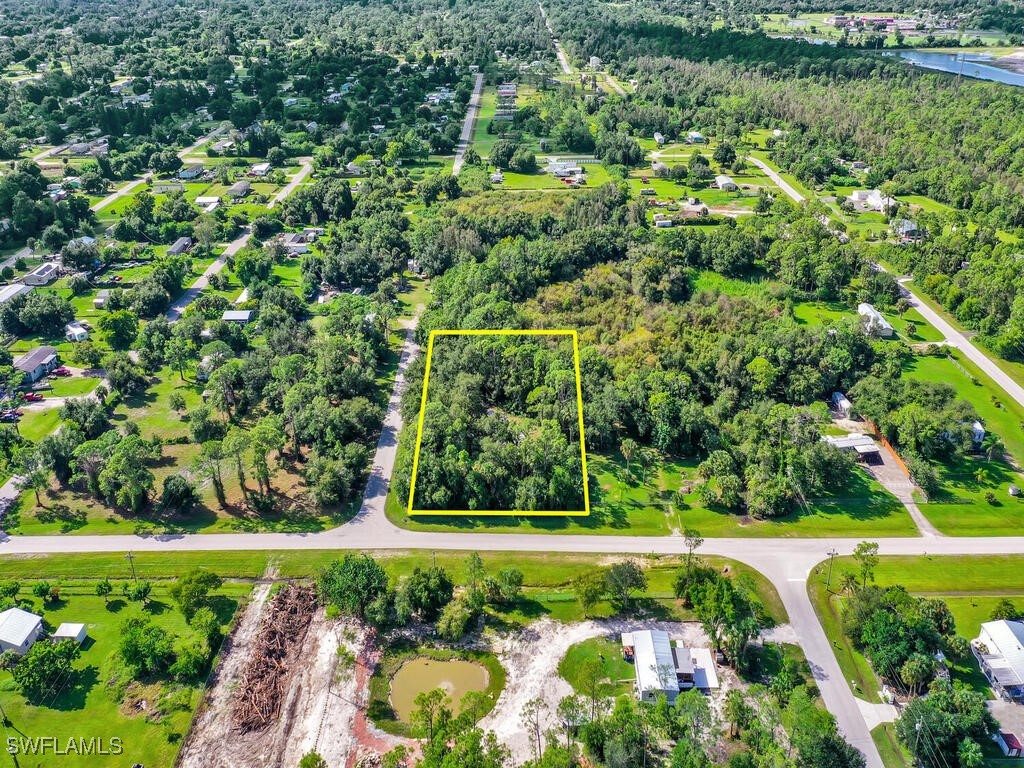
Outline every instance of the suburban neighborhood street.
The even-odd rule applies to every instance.
[[[901,294],[908,299],[916,311],[924,317],[927,322],[943,335],[945,343],[957,348],[989,376],[1017,403],[1024,406],[1024,388],[1015,381],[984,353],[980,350],[961,332],[954,327],[904,284],[907,279],[901,279]],[[764,162],[753,156],[747,159],[762,171],[793,200],[798,203],[804,202],[805,198]]]
[[[466,116],[463,124],[457,147],[452,173],[457,176],[461,170],[464,160],[464,154],[469,146],[479,110],[484,81],[483,73],[476,75],[474,87],[469,103]]]

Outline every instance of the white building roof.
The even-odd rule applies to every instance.
[[[716,184],[721,188],[728,185],[735,185],[735,183],[729,176],[725,175],[716,175],[715,180]]]
[[[1024,684],[1024,622],[1000,620],[983,623],[979,639],[984,643],[988,651],[985,655],[987,663],[1000,685],[1017,685]]]
[[[32,638],[42,620],[39,616],[15,607],[0,613],[0,641],[16,647],[22,646]]]
[[[885,330],[892,331],[892,326],[877,309],[870,304],[861,302],[858,306],[858,314],[868,320],[870,325],[879,330]]]
[[[251,319],[252,311],[250,310],[226,310],[222,316],[222,320],[227,321],[236,321],[247,322]]]
[[[651,691],[679,692],[679,686],[676,674],[676,663],[668,633],[660,630],[647,630],[631,632],[634,649],[634,661],[638,685],[640,692]]]
[[[33,287],[22,284],[11,284],[0,287],[0,305],[22,294],[27,293],[34,289],[31,288]]]
[[[55,640],[72,639],[76,641],[83,637],[86,631],[86,625],[81,623],[62,623],[51,637]]]
[[[826,435],[821,439],[838,449],[854,450],[859,454],[869,454],[879,452],[878,444],[869,435],[863,434],[847,434],[849,435],[836,436]]]

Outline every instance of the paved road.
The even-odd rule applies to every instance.
[[[465,151],[469,147],[476,120],[479,110],[484,81],[483,73],[477,74],[473,92],[471,96],[457,147],[452,174],[458,176],[463,165]]]
[[[402,426],[402,419],[400,411],[401,400],[406,388],[405,375],[409,365],[416,357],[418,350],[414,338],[418,317],[414,317],[406,331],[392,393],[389,399],[386,413],[361,506],[356,516],[347,527],[364,528],[373,531],[386,531],[392,527],[385,516],[385,506],[397,452],[398,439]]]
[[[569,61],[561,44],[555,34],[553,29],[550,24],[545,10],[542,4],[538,1],[538,5],[542,17],[551,37],[556,50],[556,55],[562,70],[564,74],[571,75],[572,71]]]
[[[1024,407],[1024,388],[993,362],[985,353],[980,350],[960,331],[951,325],[946,319],[927,304],[901,281],[901,293],[925,319],[943,335],[946,343],[960,349],[967,358],[980,368],[991,378],[1014,400],[1020,405]],[[802,202],[806,199],[764,162],[754,157],[748,157],[748,160],[759,168],[790,197],[797,202]]]
[[[190,304],[196,300],[209,283],[210,279],[224,268],[229,258],[246,246],[251,236],[251,231],[247,226],[240,235],[228,245],[220,255],[187,290],[182,293],[165,313],[165,317],[172,322],[178,320]],[[286,186],[267,203],[267,208],[271,209],[278,203],[293,193],[312,171],[311,158],[299,158],[301,168],[292,178]],[[240,295],[236,303],[243,301]],[[247,292],[242,293],[247,296]]]
[[[787,182],[773,169],[767,165],[764,161],[752,156],[747,156],[747,160],[764,172],[781,190],[797,203],[805,202],[806,198]]]
[[[120,199],[133,192],[153,177],[153,172],[147,172],[142,177],[127,184],[90,207],[92,211],[97,212]],[[178,153],[179,159],[183,159],[194,152],[205,142],[221,134],[226,130],[226,126],[221,125]]]
[[[907,287],[901,279],[900,292],[926,320],[941,333],[948,344],[956,347],[969,359],[989,376],[1014,400],[1020,405],[1024,407],[1024,388],[1006,373],[983,352],[979,349],[960,331],[953,326]]]

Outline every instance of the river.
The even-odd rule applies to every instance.
[[[950,53],[914,50],[904,50],[885,54],[899,56],[915,66],[931,70],[936,70],[978,79],[993,81],[1024,88],[1024,74],[1014,72],[986,63],[991,61],[991,55],[986,53]]]

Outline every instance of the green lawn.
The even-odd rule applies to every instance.
[[[43,613],[46,630],[53,631],[62,622],[86,623],[89,635],[80,660],[75,663],[75,673],[58,695],[36,704],[26,702],[7,673],[0,677],[0,696],[10,723],[7,735],[29,737],[54,736],[63,744],[70,738],[99,738],[109,745],[111,738],[122,739],[124,754],[102,758],[102,764],[111,768],[124,768],[140,762],[149,768],[171,768],[201,696],[200,684],[185,685],[148,679],[145,686],[133,682],[130,690],[133,701],[145,697],[149,706],[139,712],[122,706],[110,683],[117,680],[118,666],[115,655],[120,624],[130,616],[148,614],[160,626],[183,638],[191,632],[168,596],[168,584],[155,584],[150,605],[145,609],[116,595],[107,604],[94,594],[95,582],[61,584],[61,600]],[[226,584],[215,599],[215,608],[223,624],[228,624],[252,586],[245,584]],[[90,768],[98,763],[96,757],[71,754],[60,757],[60,766]],[[49,761],[36,762],[23,756],[21,765],[55,765]],[[23,582],[21,595],[31,595],[31,584]],[[41,605],[36,599],[37,612]]]
[[[662,458],[646,471],[634,461],[627,474],[624,459],[619,455],[604,455],[588,452],[588,470],[591,482],[591,513],[589,517],[467,516],[411,517],[406,513],[406,499],[398,500],[392,490],[388,497],[386,511],[393,523],[413,530],[512,533],[561,533],[615,535],[669,535],[687,528],[697,528],[704,536],[721,537],[916,536],[918,530],[902,505],[860,469],[856,470],[847,488],[836,496],[813,499],[796,513],[785,517],[761,521],[703,507],[697,497],[696,461]],[[685,506],[678,506],[676,491],[685,483],[691,490],[685,494]],[[399,452],[405,452],[406,446],[400,445]]]
[[[24,415],[18,423],[18,430],[22,436],[33,442],[37,442],[55,430],[60,421],[58,408],[49,408],[44,410],[24,410]]]
[[[953,466],[937,465],[945,492],[921,506],[922,511],[943,532],[950,535],[1017,535],[1024,520],[1024,500],[1014,499],[1007,494],[1010,483],[1024,484],[1024,477],[1004,461],[988,461],[980,457],[963,459]],[[999,436],[1011,458],[1020,466],[1024,461],[1024,409],[1006,395],[984,374],[955,350],[949,350],[952,360],[945,356],[916,356],[907,364],[904,374],[930,381],[948,383],[956,389],[958,395],[973,405],[987,430]],[[994,504],[987,501],[984,496],[990,492],[997,498]]]
[[[43,391],[44,397],[80,397],[91,393],[102,380],[94,377],[74,376],[72,377],[62,377],[48,381],[50,389]]]
[[[892,556],[882,557],[875,571],[875,583],[884,586],[900,584],[916,595],[943,599],[948,605],[956,621],[957,633],[968,640],[976,637],[981,623],[988,620],[996,602],[1007,596],[1024,608],[1024,555],[968,556],[926,557]],[[809,577],[808,590],[827,635],[833,640],[833,647],[846,679],[857,681],[856,693],[871,701],[877,701],[878,681],[866,659],[850,646],[842,632],[840,616],[843,598],[825,591],[828,566],[823,564]],[[972,657],[955,663],[952,669],[953,679],[961,681],[979,690],[987,691],[988,687]],[[835,588],[840,574],[847,570],[856,570],[854,561],[849,557],[835,559],[831,584]]]
[[[584,674],[589,663],[596,662],[600,665],[604,691],[605,695],[619,696],[632,690],[635,673],[634,665],[628,662],[623,658],[621,642],[603,637],[590,639],[571,646],[558,665],[558,674],[571,685],[576,693],[584,696],[587,686]]]
[[[517,604],[491,613],[498,620],[521,624],[546,616],[565,621],[578,621],[584,617],[571,589],[571,582],[582,570],[608,564],[612,556],[605,554],[569,554],[530,552],[480,552],[489,574],[509,566],[522,570],[524,577],[524,596]],[[271,567],[282,578],[303,578],[312,576],[342,553],[329,549],[308,549],[304,550],[152,553],[138,552],[133,563],[140,578],[155,580],[172,578],[198,566],[214,566],[220,576],[254,580]],[[113,581],[129,578],[130,570],[124,553],[79,553],[71,559],[64,554],[0,556],[0,579],[97,579],[107,576]],[[634,558],[644,566],[649,585],[640,603],[653,613],[670,618],[693,619],[692,614],[678,606],[673,595],[673,583],[683,560],[679,557],[638,555]],[[426,568],[435,563],[449,570],[456,582],[464,581],[466,553],[451,551],[405,551],[383,550],[371,554],[382,562],[394,582],[417,567]],[[760,573],[740,563],[719,557],[704,557],[706,564],[734,575],[748,574],[753,578],[756,591],[771,620],[778,624],[787,622],[786,612],[774,587]],[[607,616],[612,613],[608,603],[600,603],[591,610],[591,616]]]

